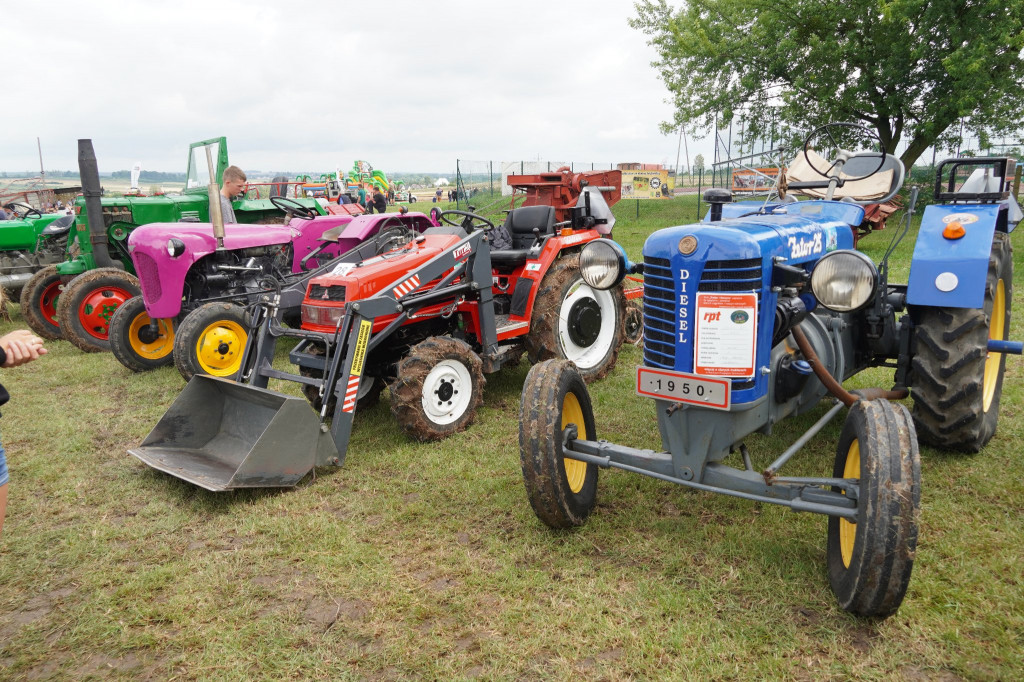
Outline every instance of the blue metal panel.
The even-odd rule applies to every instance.
[[[907,293],[908,304],[944,307],[981,308],[984,304],[984,290],[996,221],[1000,207],[996,204],[947,204],[928,206],[925,210],[913,255]],[[945,238],[942,233],[947,224],[955,220],[960,221],[966,231],[965,237],[953,240]],[[956,284],[944,284],[948,291],[941,290],[936,281],[941,275],[943,281]]]

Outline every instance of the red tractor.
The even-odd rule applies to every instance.
[[[401,428],[416,440],[436,440],[467,428],[482,401],[484,375],[518,362],[525,352],[532,363],[554,357],[573,361],[587,381],[603,377],[614,365],[623,342],[626,300],[621,286],[599,291],[584,282],[580,274],[580,248],[609,232],[614,220],[601,192],[607,185],[587,188],[586,174],[561,173],[562,182],[577,188],[575,206],[530,205],[511,210],[500,228],[482,216],[462,210],[441,213],[443,225],[413,236],[402,246],[360,263],[346,263],[310,281],[302,307],[302,329],[282,327],[276,297],[267,295],[252,311],[253,324],[262,326],[247,345],[238,384],[202,376],[195,377],[142,445],[130,452],[151,466],[215,491],[243,487],[295,485],[313,466],[343,463],[355,410],[376,400],[385,385],[389,388],[391,408]],[[295,398],[266,389],[270,378],[298,381],[320,415],[294,408]],[[283,372],[272,367],[277,337],[299,337],[290,357],[300,373]],[[290,444],[287,457],[279,451],[282,441]]]

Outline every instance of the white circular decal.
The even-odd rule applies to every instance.
[[[978,216],[973,214],[965,213],[953,213],[955,214],[950,214],[942,218],[943,223],[948,224],[954,221],[959,222],[964,225],[976,222],[978,221]]]
[[[954,290],[958,285],[958,278],[953,272],[943,272],[936,277],[935,281],[935,285],[941,292],[949,292]]]

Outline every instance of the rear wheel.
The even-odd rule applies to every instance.
[[[110,351],[109,331],[111,318],[118,308],[130,298],[142,295],[136,276],[115,268],[98,268],[80,274],[66,285],[57,302],[57,319],[64,337],[85,352]]]
[[[36,272],[24,286],[20,296],[20,307],[22,315],[29,327],[37,334],[46,339],[62,339],[61,330],[57,320],[57,303],[64,287],[55,265],[51,265]]]
[[[598,473],[596,465],[564,457],[562,447],[564,429],[571,424],[576,424],[578,439],[596,440],[592,406],[584,381],[575,367],[567,360],[549,360],[533,366],[527,376],[521,396],[519,415],[520,428],[519,432],[520,458],[525,487],[531,505],[538,518],[553,529],[583,525],[595,505]]]
[[[236,378],[247,341],[249,332],[244,309],[239,305],[231,303],[207,303],[190,312],[179,325],[176,331],[173,352],[175,366],[186,381],[196,374],[204,374],[231,379]]]
[[[448,337],[432,337],[414,346],[399,363],[395,381],[390,387],[392,412],[401,428],[411,437],[421,441],[439,440],[464,429],[474,421],[477,408],[481,404],[485,380],[480,359],[467,343]]]
[[[641,345],[643,340],[643,312],[642,303],[636,300],[630,300],[626,302],[624,329],[625,336],[624,341],[633,345]]]
[[[172,319],[158,319],[158,330],[155,334],[150,328],[151,319],[146,311],[143,297],[137,296],[127,301],[117,309],[111,319],[109,336],[112,354],[128,369],[138,372],[145,371],[169,365],[173,362],[174,329]]]
[[[625,299],[621,286],[606,290],[592,289],[580,275],[578,255],[556,261],[542,280],[533,308],[530,331],[526,339],[527,350],[531,362],[562,357],[575,363],[583,379],[588,382],[604,377],[614,366],[624,338]]]
[[[995,233],[989,264],[983,309],[935,308],[922,310],[915,326],[915,350],[912,363],[913,415],[921,441],[947,451],[978,452],[995,434],[1006,359],[1005,353],[988,353],[987,346],[989,339],[1006,340],[1009,334],[1013,280],[1012,249],[1008,234]]]
[[[838,478],[854,479],[859,482],[858,500],[855,523],[838,517],[829,517],[827,561],[831,586],[843,610],[865,617],[887,617],[899,608],[909,584],[916,547],[920,509],[920,462],[916,435],[911,417],[905,407],[885,400],[860,400],[850,410],[838,444],[833,475]]]

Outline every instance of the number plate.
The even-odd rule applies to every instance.
[[[729,380],[708,378],[674,371],[644,367],[637,367],[637,393],[643,396],[657,398],[718,409],[729,409],[731,397],[731,384]]]

